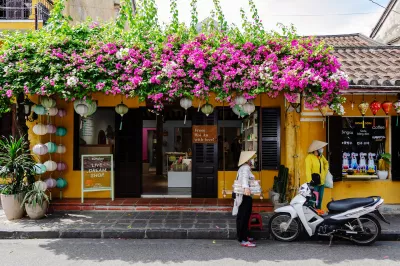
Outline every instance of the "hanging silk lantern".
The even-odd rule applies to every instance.
[[[369,106],[370,105],[366,102],[365,101],[361,102],[358,106],[358,108],[361,114],[363,119],[362,124],[362,128],[365,128],[364,117],[368,110]]]
[[[66,163],[62,162],[58,162],[57,165],[57,171],[64,171],[68,168],[67,167]]]
[[[45,97],[41,99],[41,103],[44,108],[48,109],[52,108],[56,106],[56,102],[53,98],[47,97]]]
[[[79,104],[75,107],[75,111],[82,117],[82,116],[86,116],[88,112],[89,109],[87,105],[85,104]]]
[[[49,178],[44,182],[46,183],[48,188],[50,189],[56,187],[57,183],[58,182],[54,179],[50,177],[51,178]]]
[[[396,111],[397,117],[396,122],[396,126],[398,126],[399,125],[398,120],[398,118],[400,114],[400,99],[398,100],[397,101],[393,103],[394,110]]]
[[[57,163],[51,160],[49,160],[44,163],[44,164],[46,167],[47,171],[51,172],[56,170],[57,168]]]
[[[40,155],[44,155],[48,153],[48,149],[47,146],[41,143],[34,145],[33,149],[33,153],[42,156]]]
[[[57,145],[53,142],[48,142],[44,145],[46,145],[48,149],[48,153],[55,153],[57,150]]]
[[[44,115],[46,114],[46,110],[43,106],[38,104],[39,105],[35,105],[33,108],[33,112],[37,114],[38,115]]]
[[[34,170],[36,174],[40,175],[44,174],[47,170],[45,165],[40,163],[38,163],[34,165]]]
[[[370,104],[370,107],[371,111],[374,116],[373,123],[373,127],[375,127],[375,116],[377,113],[381,108],[381,103],[375,100]]]
[[[240,106],[241,108],[247,101],[244,97],[240,95],[241,96],[237,96],[235,99],[235,104]]]
[[[47,128],[47,132],[48,134],[52,134],[56,133],[56,127],[54,125],[50,124],[46,126]]]
[[[56,187],[60,189],[62,189],[66,187],[67,186],[67,182],[64,178],[60,177],[57,179],[57,182]]]
[[[207,103],[205,104],[201,107],[201,111],[207,116],[208,116],[213,112],[214,108],[211,104]]]
[[[58,111],[57,116],[60,117],[65,117],[66,115],[66,110],[64,109],[58,109]]]
[[[66,153],[66,147],[64,145],[60,144],[57,146],[56,152],[59,154],[63,154]]]
[[[56,116],[58,112],[58,108],[54,107],[52,107],[47,110],[47,115],[50,116]]]
[[[393,105],[393,103],[389,101],[384,101],[382,104],[382,108],[384,112],[386,115],[387,117],[388,116],[392,109]],[[388,126],[388,118],[386,117],[385,121],[386,125],[386,129]]]
[[[122,102],[116,106],[115,109],[116,113],[118,113],[121,117],[120,127],[119,130],[122,130],[123,121],[123,117],[129,110],[129,108]]]
[[[246,114],[243,109],[243,107],[242,109],[239,105],[235,105],[232,109],[233,112],[237,115],[238,115],[239,118],[243,118]]]
[[[253,102],[248,101],[248,102],[244,104],[242,108],[245,113],[249,115],[253,113],[255,110],[255,106]]]
[[[96,112],[97,108],[97,104],[96,101],[92,101],[89,103],[87,103],[88,108],[88,112],[87,113],[84,117],[87,117],[92,115]]]
[[[47,126],[40,123],[36,124],[33,128],[33,132],[37,135],[41,136],[47,134]]]
[[[182,98],[180,101],[180,106],[185,109],[185,113],[184,124],[186,124],[187,110],[187,109],[191,107],[193,103],[191,99],[187,98]]]
[[[57,127],[55,134],[56,132],[56,136],[58,136],[62,137],[66,135],[67,133],[67,129],[64,127]]]
[[[34,187],[43,191],[46,191],[48,186],[47,186],[46,182],[40,180],[35,182],[34,183]]]

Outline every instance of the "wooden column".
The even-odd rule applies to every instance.
[[[156,154],[156,174],[158,175],[162,175],[163,173],[163,126],[163,118],[162,114],[156,116],[156,131],[157,135]]]

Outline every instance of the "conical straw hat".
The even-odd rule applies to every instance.
[[[241,166],[242,165],[251,159],[252,159],[252,158],[256,153],[256,151],[242,151],[240,155],[238,166]]]
[[[313,152],[322,148],[328,145],[328,143],[316,140],[313,140],[313,141],[309,147],[308,150],[309,153]]]

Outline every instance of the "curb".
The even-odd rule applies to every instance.
[[[69,238],[92,239],[199,239],[222,240],[236,240],[236,230],[234,229],[181,229],[136,229],[122,230],[102,229],[100,230],[67,230],[29,231],[0,231],[0,239],[65,239]],[[385,232],[380,236],[379,241],[400,241],[400,232]],[[263,240],[270,239],[269,232],[267,231],[251,231],[250,233],[253,238]],[[301,236],[301,241],[318,241],[322,239],[310,238]]]

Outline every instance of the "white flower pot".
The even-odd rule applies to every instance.
[[[20,194],[12,195],[7,195],[1,194],[1,199],[2,207],[6,216],[7,219],[10,220],[21,219],[24,215],[24,209],[20,207],[23,200],[24,195],[25,194],[21,193]]]
[[[383,180],[387,179],[388,175],[388,171],[382,171],[378,170],[377,172],[377,176],[378,174],[379,179]]]
[[[44,217],[46,213],[48,207],[48,203],[46,200],[41,207],[39,204],[34,205],[36,206],[34,208],[32,204],[25,204],[25,208],[28,215],[31,219],[40,219]]]

